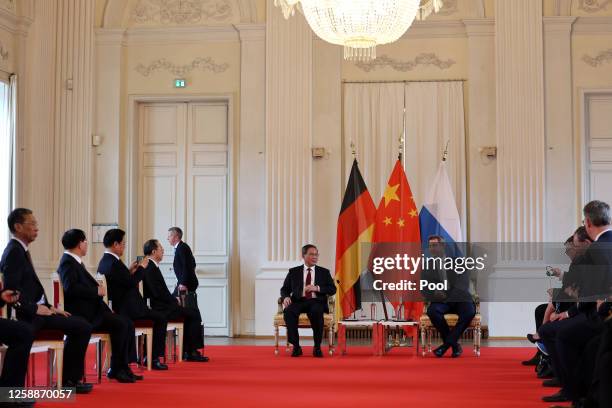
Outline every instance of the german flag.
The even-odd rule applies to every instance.
[[[362,244],[371,242],[376,216],[376,207],[362,177],[356,160],[354,160],[344,197],[338,221],[337,231],[335,279],[338,287],[337,296],[337,314],[339,318],[347,318],[356,310],[361,307],[361,299],[360,278],[361,270],[367,268],[367,262],[362,266]]]

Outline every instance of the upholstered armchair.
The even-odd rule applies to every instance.
[[[335,320],[335,299],[332,295],[327,297],[329,313],[324,313],[324,331],[327,335],[329,348],[329,354],[332,355],[334,351],[334,335],[336,323]],[[284,319],[282,304],[283,298],[279,297],[277,302],[278,306],[277,312],[274,316],[273,321],[275,337],[275,354],[279,355],[279,327],[286,327]],[[298,328],[310,328],[311,325],[306,313],[303,313],[299,315]],[[289,344],[286,340],[286,351],[289,351]]]

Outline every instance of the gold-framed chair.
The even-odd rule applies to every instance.
[[[329,354],[333,356],[334,350],[334,336],[336,328],[335,315],[335,298],[332,296],[328,296],[327,299],[329,313],[324,313],[324,333],[327,333],[327,337],[329,350]],[[275,355],[279,355],[279,347],[280,327],[286,327],[284,317],[282,304],[283,300],[281,296],[277,301],[278,305],[277,313],[273,316],[273,321],[275,341],[275,349],[274,351]],[[298,322],[298,328],[311,328],[310,322],[306,313],[301,313]],[[286,351],[289,351],[289,343],[287,338],[286,347]]]
[[[424,310],[419,322],[419,328],[421,336],[422,352],[422,356],[425,356],[427,352],[432,353],[432,338],[434,333],[437,329],[433,325],[427,313],[429,302],[424,304]],[[473,338],[473,350],[475,355],[479,358],[480,354],[482,331],[481,324],[480,303],[477,297],[474,301],[476,309],[476,313],[466,331],[470,331]],[[458,314],[445,314],[444,317],[449,327],[452,328],[456,325],[458,318]]]

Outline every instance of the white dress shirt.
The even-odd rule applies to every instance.
[[[116,258],[118,260],[120,260],[120,257],[116,254],[110,251],[106,250],[105,250],[104,254],[109,254]]]
[[[306,297],[306,293],[305,289],[306,285],[306,281],[309,267],[307,267],[304,263],[303,272],[303,288],[302,297]],[[316,265],[315,265],[311,267],[310,266],[311,272],[311,285],[314,285],[315,281],[316,271]],[[317,294],[316,292],[312,292],[313,298],[317,298]],[[320,289],[317,285],[317,290],[321,290]]]
[[[77,255],[69,251],[65,251],[64,253],[69,255],[75,259],[79,264],[82,264],[82,262],[81,258]]]

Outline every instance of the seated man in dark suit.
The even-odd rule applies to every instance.
[[[0,376],[0,387],[24,387],[30,350],[34,339],[34,335],[31,326],[26,323],[18,321],[14,321],[0,318],[0,344],[5,344],[7,348],[4,359],[5,359]],[[13,305],[19,301],[19,294],[10,290],[3,290],[1,281],[0,284],[0,309],[6,304]],[[32,406],[35,401],[20,401],[19,406],[22,407]]]
[[[112,350],[110,366],[107,376],[122,383],[132,383],[144,377],[134,374],[129,366],[129,354],[130,346],[134,347],[134,327],[130,319],[113,313],[103,300],[105,293],[105,288],[99,284],[86,269],[81,260],[87,253],[88,245],[85,234],[82,230],[72,229],[65,232],[62,238],[62,244],[66,251],[60,261],[58,272],[64,292],[64,298],[66,310],[87,320],[91,325],[94,332],[110,333],[110,337]]]
[[[460,337],[469,326],[475,315],[476,311],[472,296],[469,292],[469,271],[459,274],[452,270],[446,270],[442,268],[436,269],[423,269],[421,279],[437,283],[448,282],[448,291],[422,291],[425,298],[431,302],[427,310],[427,314],[433,325],[439,332],[444,343],[434,350],[434,354],[438,357],[442,357],[448,349],[452,347],[452,358],[459,357],[462,353],[462,348],[459,342]],[[445,254],[445,245],[443,237],[434,235],[429,237],[428,244],[431,260],[439,259],[443,261]],[[454,328],[450,329],[443,315],[453,313],[458,314],[458,320]]]
[[[313,356],[318,357],[324,357],[320,347],[323,335],[324,323],[323,314],[328,311],[327,297],[336,294],[336,287],[329,270],[316,265],[319,254],[316,246],[309,244],[302,247],[302,253],[304,264],[290,269],[285,279],[280,292],[283,299],[284,317],[287,329],[288,340],[293,346],[292,357],[298,357],[303,354],[299,343],[298,322],[300,313],[306,313],[312,326],[314,342]]]
[[[578,305],[570,309],[564,319],[555,321],[542,326],[539,333],[551,358],[555,375],[556,386],[561,386],[561,390],[555,394],[543,397],[545,402],[562,402],[569,401],[578,402],[581,396],[579,386],[573,379],[583,354],[589,342],[595,337],[601,335],[604,328],[603,319],[608,316],[609,302],[604,302],[610,295],[610,286],[612,282],[612,218],[609,204],[595,200],[585,205],[583,209],[585,227],[589,236],[593,242],[585,251],[582,266],[583,272],[578,275],[582,277],[577,280]]]
[[[8,227],[14,237],[9,242],[2,256],[0,263],[1,270],[4,275],[4,285],[6,289],[20,292],[20,300],[16,308],[18,320],[26,322],[31,326],[35,334],[44,329],[58,330],[66,335],[63,362],[63,385],[67,387],[75,387],[77,393],[88,393],[93,389],[93,385],[81,382],[84,372],[84,360],[92,329],[90,324],[80,317],[72,316],[67,312],[52,307],[34,268],[28,247],[38,236],[38,224],[31,210],[17,207],[8,217]]]
[[[160,362],[159,358],[165,355],[165,346],[167,327],[167,321],[161,313],[151,310],[147,305],[139,289],[139,284],[144,275],[144,271],[148,264],[148,260],[144,259],[140,265],[136,262],[132,262],[129,269],[120,259],[125,249],[125,231],[118,229],[111,229],[104,235],[103,242],[106,250],[98,265],[98,272],[105,276],[113,309],[115,312],[135,320],[153,320],[153,345],[152,356],[146,356],[152,359],[152,369],[157,370],[168,370],[167,365]]]
[[[161,271],[159,265],[163,258],[164,254],[164,249],[158,240],[153,239],[146,242],[143,247],[144,254],[149,260],[148,266],[145,270],[143,279],[145,298],[150,299],[150,304],[152,309],[163,314],[168,321],[183,318],[184,322],[183,351],[186,361],[206,362],[209,358],[203,356],[197,351],[203,347],[203,339],[200,315],[198,311],[190,308],[186,308],[179,305],[179,298],[172,296],[165,282]]]

